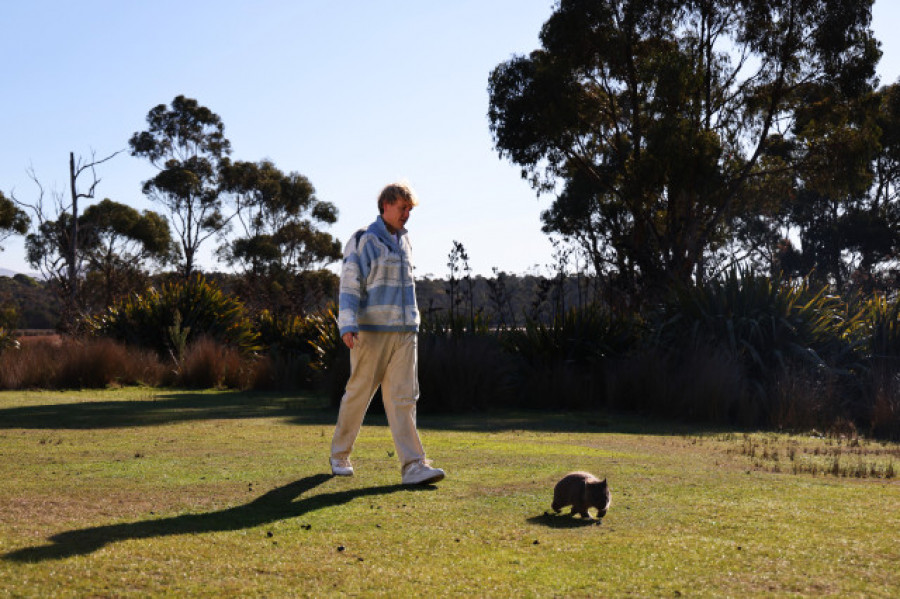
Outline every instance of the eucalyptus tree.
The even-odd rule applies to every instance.
[[[147,283],[148,271],[152,265],[162,266],[177,260],[179,247],[173,241],[168,221],[157,212],[146,210],[141,212],[130,206],[106,199],[87,208],[80,219],[79,229],[83,234],[82,249],[87,265],[86,279],[95,280],[100,284],[93,286],[95,303],[104,308],[109,306],[129,292],[142,293]]]
[[[832,122],[830,130],[817,130],[818,122],[801,114],[813,106],[846,104],[872,90],[880,51],[870,29],[872,0],[561,0],[540,33],[541,47],[526,56],[516,56],[494,68],[489,78],[489,118],[494,144],[500,155],[514,162],[538,192],[556,192],[557,198],[543,215],[544,229],[576,240],[592,258],[597,273],[608,272],[652,288],[677,280],[702,279],[724,258],[739,260],[773,239],[748,233],[744,244],[736,243],[738,231],[751,232],[760,225],[769,232],[780,220],[800,169],[815,167],[836,127],[852,137],[851,127]],[[793,152],[781,152],[784,144],[793,144]]]
[[[0,242],[15,234],[22,235],[27,233],[30,222],[29,216],[10,199],[5,196],[0,190]],[[2,246],[0,246],[0,251],[2,251]]]
[[[182,250],[181,273],[187,279],[197,268],[198,250],[206,240],[225,229],[230,217],[224,214],[219,179],[219,171],[222,161],[231,153],[230,141],[224,137],[224,124],[219,116],[193,99],[180,95],[173,99],[170,107],[161,104],[151,109],[147,116],[148,129],[133,134],[129,141],[132,155],[147,159],[159,172],[143,184],[143,191],[151,199],[162,205],[170,217]]]
[[[313,186],[307,178],[296,172],[284,173],[270,161],[250,162],[225,160],[220,171],[222,189],[233,202],[235,213],[235,233],[219,250],[220,257],[232,266],[237,266],[243,271],[246,285],[245,293],[270,307],[287,305],[296,310],[303,308],[310,296],[318,295],[320,285],[327,277],[312,275],[342,257],[340,242],[321,228],[337,222],[337,209],[332,203],[318,199]]]
[[[824,164],[817,171],[820,175],[800,179],[796,195],[788,206],[791,226],[796,230],[799,247],[786,243],[781,252],[779,266],[792,276],[809,276],[818,283],[830,285],[840,291],[859,289],[867,292],[895,290],[900,279],[900,139],[900,84],[895,83],[873,92],[853,113],[842,117],[852,121],[852,135],[833,135],[830,144],[832,150],[819,158]],[[816,120],[821,122],[821,115],[815,115]]]
[[[221,172],[222,187],[233,200],[236,211],[236,221],[242,230],[219,252],[229,263],[242,265],[245,270],[259,273],[279,268],[295,273],[330,264],[341,257],[340,241],[318,227],[334,224],[337,219],[337,209],[332,203],[317,199],[313,185],[307,178],[295,172],[285,174],[270,161],[264,160],[258,163],[240,161],[224,163]]]
[[[52,280],[63,278],[68,267],[68,250],[73,244],[71,237],[75,230],[78,236],[75,244],[79,249],[79,278],[98,285],[85,285],[83,280],[77,308],[93,310],[105,308],[121,295],[130,291],[143,291],[140,286],[146,279],[148,263],[153,262],[166,263],[172,260],[177,248],[172,241],[168,223],[161,215],[151,211],[140,212],[129,206],[106,199],[87,208],[79,218],[77,229],[73,224],[73,215],[65,211],[54,220],[46,219],[26,238],[26,250],[29,263],[42,266],[44,272],[53,275]]]

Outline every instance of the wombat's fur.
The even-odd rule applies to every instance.
[[[602,518],[607,514],[611,501],[610,491],[606,479],[600,480],[588,472],[572,472],[563,477],[555,486],[552,508],[557,514],[564,506],[572,505],[571,515],[579,514],[583,518],[591,518],[588,509],[592,507],[597,508],[597,517]]]

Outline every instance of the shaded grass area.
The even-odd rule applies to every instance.
[[[324,401],[314,396],[238,391],[178,391],[141,387],[130,387],[111,391],[45,391],[0,393],[0,397],[16,398],[0,403],[0,428],[57,429],[97,429],[162,425],[188,421],[220,419],[239,419],[297,415],[301,414],[303,423],[329,422],[334,418]]]
[[[438,486],[402,487],[389,431],[380,417],[368,419],[353,454],[357,476],[337,479],[327,472],[327,453],[335,415],[319,398],[223,392],[176,392],[131,388],[112,391],[0,394],[0,596],[159,595],[248,596],[360,595],[600,596],[853,595],[890,597],[900,592],[896,531],[900,529],[900,482],[880,476],[860,478],[771,468],[773,452],[784,465],[793,446],[797,457],[849,445],[850,440],[706,430],[609,414],[500,412],[419,419],[428,454],[449,474]],[[602,523],[549,514],[553,485],[567,470],[584,469],[609,478],[614,503]],[[851,448],[869,450],[873,460],[889,459],[898,446],[861,442]]]

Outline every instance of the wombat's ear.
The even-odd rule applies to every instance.
[[[602,484],[606,484],[607,483],[607,479],[605,477],[601,482]]]

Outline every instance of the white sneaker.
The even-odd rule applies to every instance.
[[[342,476],[352,476],[354,473],[353,467],[349,459],[339,459],[331,458],[330,461],[332,473],[333,475]]]
[[[441,469],[431,467],[429,462],[425,460],[409,463],[404,469],[402,475],[402,483],[408,485],[434,483],[442,480],[445,476],[445,472]]]

